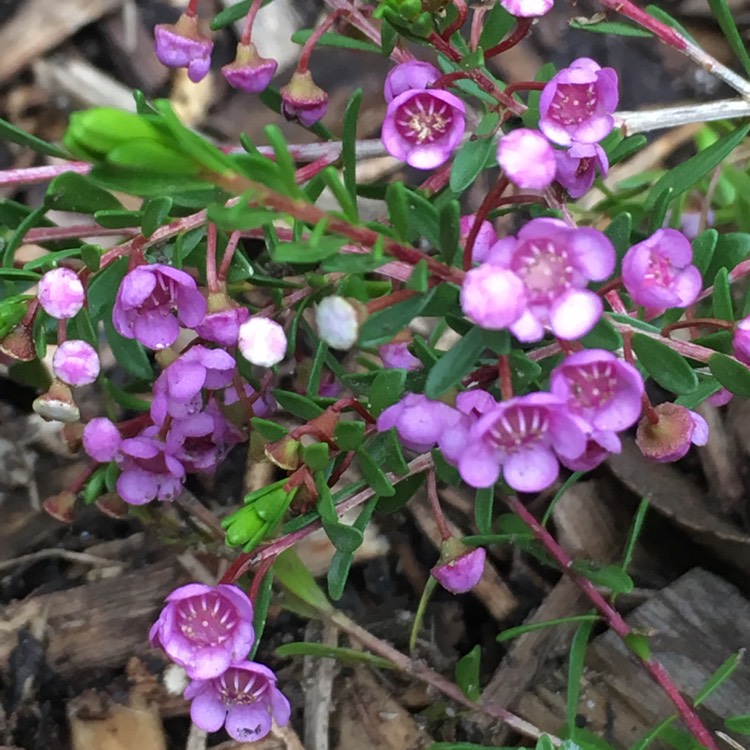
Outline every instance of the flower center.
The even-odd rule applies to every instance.
[[[525,406],[512,406],[504,411],[503,415],[496,421],[490,431],[490,437],[497,446],[507,452],[512,453],[542,440],[546,434],[549,426],[549,417],[546,409],[537,407]]]
[[[221,699],[225,705],[250,705],[256,702],[268,687],[267,683],[256,674],[230,668],[217,680],[217,688]]]
[[[196,645],[207,646],[219,645],[229,639],[238,622],[236,612],[226,600],[216,594],[209,593],[204,595],[191,597],[178,603],[176,610],[176,623],[183,635]]]
[[[530,241],[515,252],[510,268],[524,281],[530,304],[548,304],[574,284],[574,269],[570,262],[569,255],[565,249],[557,247],[550,241],[542,245]]]
[[[451,108],[448,104],[427,93],[421,93],[413,96],[399,108],[396,117],[396,126],[400,135],[409,141],[418,145],[430,144],[443,137],[451,125],[453,120]]]
[[[593,363],[588,365],[566,368],[565,377],[569,384],[573,400],[582,408],[600,408],[614,397],[617,386],[617,380],[614,366],[610,363]]]
[[[550,105],[554,119],[564,125],[578,125],[591,117],[595,112],[598,102],[598,97],[593,83],[587,84],[559,84]]]
[[[674,268],[670,262],[665,258],[654,253],[650,257],[646,271],[644,275],[644,282],[649,285],[663,287],[667,287],[671,286],[674,280],[673,274]]]

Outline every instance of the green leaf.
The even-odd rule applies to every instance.
[[[477,177],[492,161],[496,149],[492,138],[478,138],[474,140],[470,140],[463,145],[456,154],[451,168],[449,184],[450,190],[456,195],[462,194],[467,188],[471,186]]]
[[[720,234],[714,228],[703,230],[692,242],[693,254],[693,262],[700,272],[705,282],[707,276],[706,272],[711,265],[718,239]]]
[[[729,730],[745,735],[750,735],[750,714],[740,715],[726,718],[725,725]]]
[[[599,348],[614,352],[620,349],[623,344],[622,336],[615,328],[607,317],[602,316],[593,329],[580,340],[583,346],[588,349]]]
[[[12,142],[32,150],[37,153],[66,160],[70,159],[70,154],[61,148],[32,135],[10,123],[6,120],[0,118],[0,140]]]
[[[721,385],[736,395],[747,398],[750,397],[750,369],[746,366],[735,359],[720,353],[712,355],[708,362],[709,369],[711,373]]]
[[[748,53],[735,21],[733,12],[728,5],[727,0],[708,0],[712,12],[734,53],[744,68],[747,75],[750,75],[750,56]]]
[[[329,447],[327,443],[320,442],[307,445],[302,447],[302,459],[311,471],[318,472],[325,471],[328,467],[330,459],[329,451]]]
[[[40,280],[41,276],[39,273],[25,269],[11,268],[0,268],[0,278],[14,280],[26,280],[36,282]]]
[[[380,56],[381,52],[381,48],[373,43],[359,39],[329,32],[323,34],[317,42],[317,46],[325,46],[373,53]],[[296,32],[291,37],[291,41],[296,44],[303,45],[315,31],[307,28]]]
[[[652,33],[643,28],[626,22],[618,21],[604,21],[592,22],[588,20],[575,18],[569,21],[569,24],[572,29],[597,33],[629,37],[652,37]]]
[[[647,136],[641,134],[638,134],[628,137],[619,142],[611,151],[608,156],[610,167],[628,158],[642,149],[648,142]]]
[[[481,692],[479,685],[481,660],[481,647],[477,645],[456,663],[455,672],[455,680],[460,689],[469,700],[476,701],[480,698]]]
[[[719,390],[721,387],[720,383],[713,377],[702,376],[698,388],[692,393],[686,396],[682,396],[675,399],[675,403],[689,409],[693,409]]]
[[[474,368],[478,357],[487,346],[486,339],[487,332],[483,329],[475,326],[441,357],[431,369],[428,375],[425,387],[425,394],[428,398],[435,399],[459,382],[464,376]]]
[[[396,28],[384,18],[383,19],[381,25],[381,54],[385,57],[390,57],[390,56],[398,42],[398,32]]]
[[[534,750],[555,750],[554,745],[552,741],[548,735],[542,735],[537,742]]]
[[[356,153],[357,125],[363,94],[362,88],[358,88],[352,93],[344,115],[342,135],[342,149],[341,156],[343,172],[344,185],[349,194],[352,203],[354,207],[354,219],[358,220],[358,206],[356,178]],[[348,37],[341,37],[348,40]]]
[[[408,240],[409,234],[409,213],[410,211],[406,189],[403,183],[399,181],[388,184],[385,196],[386,205],[388,209],[388,217],[391,224],[395,230],[399,239],[404,241]]]
[[[255,640],[251,650],[247,658],[253,660],[259,646],[265,628],[268,612],[272,597],[273,583],[274,578],[273,569],[267,571],[261,583],[255,600],[253,603],[253,627],[255,634]]]
[[[395,495],[395,488],[378,464],[373,459],[369,452],[362,447],[357,450],[357,455],[364,479],[373,490],[379,495],[389,497]]]
[[[19,224],[12,236],[3,250],[2,267],[7,268],[12,268],[16,251],[21,245],[28,231],[33,228],[45,222],[44,215],[47,209],[43,204],[27,215]]]
[[[166,222],[172,209],[173,203],[173,199],[168,196],[161,196],[151,198],[145,201],[142,209],[141,228],[144,236],[149,237],[160,227]]]
[[[369,410],[376,417],[380,415],[384,409],[394,404],[400,399],[403,392],[407,374],[406,371],[398,369],[390,370],[385,369],[378,373],[372,383],[369,394]]]
[[[618,214],[611,220],[604,233],[614,245],[618,259],[622,259],[627,251],[631,246],[631,238],[633,223],[633,219],[631,214],[627,212],[623,212]]]
[[[334,611],[332,606],[306,566],[302,563],[294,549],[289,549],[280,554],[274,567],[274,571],[280,583],[296,597],[319,612],[329,614]]]
[[[731,656],[724,662],[718,668],[695,696],[693,701],[696,706],[703,702],[728,679],[741,664],[744,653],[744,648]]]
[[[251,420],[252,427],[258,431],[266,440],[274,442],[283,438],[288,434],[287,430],[274,422],[254,416]]]
[[[295,263],[312,264],[323,260],[337,253],[346,241],[343,237],[326,236],[321,238],[314,244],[309,241],[290,242],[279,243],[272,252],[273,259],[278,263]]]
[[[334,432],[334,439],[337,445],[341,450],[346,451],[356,450],[361,444],[364,437],[366,426],[364,422],[360,421],[341,421],[336,426]]]
[[[332,658],[342,663],[349,664],[364,664],[383,669],[395,669],[394,665],[388,661],[371,653],[350,648],[328,646],[319,643],[299,642],[293,642],[275,648],[275,654],[280,657],[299,656],[309,656],[319,658]]]
[[[750,123],[746,123],[729,134],[721,138],[711,145],[667,172],[653,187],[647,199],[644,209],[647,215],[653,211],[659,200],[670,188],[673,192],[672,198],[677,197],[693,186],[696,182],[716,168],[734,149],[743,140],[750,130]]]
[[[323,414],[324,410],[311,399],[298,393],[277,389],[273,389],[273,395],[283,409],[304,420],[311,420]]]
[[[336,601],[340,599],[344,590],[356,548],[349,551],[337,548],[330,563],[327,578],[329,594]],[[358,533],[364,540],[364,532],[371,519],[373,513],[378,504],[378,498],[374,497],[366,503],[358,517],[351,527],[352,531]]]
[[[714,317],[724,320],[730,321],[734,321],[734,313],[729,280],[729,271],[725,268],[720,268],[714,279],[713,284],[712,300]]]
[[[100,210],[123,210],[123,204],[109,192],[95,185],[89,177],[73,172],[66,172],[56,177],[50,184],[44,199],[44,203],[48,210],[54,210],[93,214]]]
[[[585,577],[596,585],[610,589],[613,593],[624,594],[632,592],[634,584],[631,578],[621,567],[614,565],[600,565],[584,560],[576,560],[573,565],[573,570]]]
[[[147,412],[150,408],[150,402],[143,399],[119,387],[106,377],[102,377],[99,381],[111,399],[121,406],[127,409],[138,412]]]
[[[632,345],[640,363],[657,383],[667,390],[679,395],[690,393],[698,387],[698,380],[694,370],[690,367],[683,357],[668,346],[655,339],[640,333],[635,333],[632,338]]]
[[[360,345],[364,348],[388,343],[393,337],[397,333],[407,326],[415,317],[419,316],[429,302],[430,294],[425,295],[416,295],[396,303],[371,315],[361,327],[359,335]]]
[[[640,502],[624,548],[622,565],[622,569],[626,571],[631,564],[635,546],[642,530],[646,515],[650,505],[648,498],[643,498]]]
[[[496,638],[496,642],[504,642],[518,637],[527,633],[560,625],[566,625],[575,623],[596,622],[600,620],[600,616],[592,614],[566,617],[540,622],[530,623],[519,626],[509,628],[501,632]]]
[[[630,650],[632,652],[642,660],[647,661],[651,658],[651,650],[649,637],[643,634],[631,632],[624,636],[623,640],[625,644]]]
[[[501,40],[513,26],[515,22],[515,18],[497,3],[493,6],[490,11],[485,17],[479,41],[479,45],[482,49],[486,50],[497,45]]]
[[[439,247],[440,253],[446,263],[452,264],[460,247],[460,205],[458,201],[454,200],[444,203],[440,208],[439,216],[440,230],[440,243]]]
[[[99,225],[106,228],[114,229],[136,227],[140,225],[142,220],[142,215],[140,211],[133,211],[125,209],[116,209],[112,210],[97,210],[94,214],[94,218]]]
[[[135,339],[128,339],[120,335],[115,329],[109,316],[103,317],[105,336],[113,354],[119,365],[139,379],[150,381],[153,377],[153,369],[143,345]]]
[[[477,489],[475,497],[475,520],[479,534],[492,534],[492,528],[494,505],[494,485],[493,487]]]
[[[578,711],[578,704],[587,646],[593,628],[594,622],[584,622],[578,627],[572,641],[569,655],[568,672],[568,686],[566,706],[566,724],[568,735],[575,738],[577,729],[576,718]]]
[[[395,488],[395,493],[390,497],[382,497],[378,498],[377,508],[380,512],[387,513],[392,513],[401,509],[410,501],[424,481],[425,475],[421,473],[407,477],[396,483]]]

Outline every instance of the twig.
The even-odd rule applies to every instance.
[[[118,561],[100,557],[93,555],[64,549],[52,548],[48,548],[17,557],[6,561],[0,562],[0,573],[27,564],[31,564],[42,560],[51,559],[61,559],[65,561],[79,563],[89,565],[96,567],[117,566],[122,567],[122,563]]]

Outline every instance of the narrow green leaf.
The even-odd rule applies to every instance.
[[[374,44],[360,39],[329,32],[323,34],[318,41],[316,45],[359,51],[374,53],[380,56],[381,52],[381,48]],[[310,37],[314,31],[310,29],[303,29],[294,33],[291,37],[291,41],[296,44],[303,45]]]
[[[455,680],[461,690],[469,700],[476,701],[480,698],[481,692],[479,685],[481,658],[481,646],[477,645],[456,663],[455,670]]]
[[[632,345],[640,363],[657,383],[667,390],[679,395],[691,393],[698,387],[698,380],[695,372],[688,364],[683,357],[668,346],[644,334],[637,333],[632,336]]]
[[[498,3],[493,5],[490,11],[485,17],[479,41],[479,45],[482,49],[486,50],[498,44],[503,37],[508,33],[515,23],[515,18],[509,13]]]
[[[718,353],[712,356],[708,362],[709,369],[711,373],[721,385],[736,395],[747,398],[750,397],[750,369],[745,365],[739,362],[735,359],[724,354]]]
[[[696,706],[703,702],[728,679],[741,664],[744,653],[744,648],[731,656],[724,662],[718,668],[695,696],[693,701]]]
[[[542,622],[537,622],[509,628],[501,632],[496,638],[496,642],[502,642],[516,638],[526,633],[561,625],[566,625],[575,623],[596,622],[600,620],[600,616],[591,614],[593,615],[583,615],[560,618]]]
[[[376,417],[380,415],[384,409],[394,404],[400,399],[403,392],[407,374],[406,371],[398,369],[390,370],[384,369],[378,373],[372,383],[369,394],[369,408],[371,413]]]
[[[53,144],[47,142],[22,130],[6,120],[0,118],[0,140],[9,141],[30,149],[37,153],[66,160],[70,159],[70,154],[63,149]]]
[[[393,182],[388,185],[385,197],[386,205],[388,209],[388,217],[392,226],[395,230],[399,239],[406,241],[409,235],[409,208],[406,190],[402,182]]]
[[[161,196],[148,199],[144,204],[142,208],[141,228],[144,236],[149,237],[160,227],[166,222],[168,218],[173,205],[173,199],[168,196]]]
[[[89,177],[73,172],[66,172],[56,177],[49,185],[44,201],[47,210],[55,210],[91,214],[101,210],[123,210],[123,204],[109,192],[95,185]]]
[[[541,523],[544,527],[547,525],[552,517],[555,507],[569,489],[573,486],[584,476],[586,472],[579,471],[573,473],[566,480],[557,492],[545,511],[542,518]]]
[[[728,321],[734,321],[734,313],[729,280],[729,271],[725,268],[720,268],[713,281],[713,287],[712,300],[714,317]]]
[[[478,138],[467,142],[459,149],[455,156],[451,169],[449,186],[454,195],[460,195],[472,184],[480,173],[491,163],[495,150],[493,139],[489,138]]]
[[[374,346],[389,342],[395,334],[404,328],[416,317],[420,315],[429,302],[430,294],[425,295],[416,295],[396,303],[371,315],[361,327],[359,336],[360,344],[363,348]]]
[[[379,495],[389,497],[395,495],[395,488],[378,464],[373,459],[371,455],[361,446],[357,451],[357,455],[362,473],[369,486]]]
[[[293,549],[289,549],[280,554],[274,566],[274,571],[281,584],[295,596],[319,612],[327,614],[333,612],[333,608],[322,590],[315,581],[309,570],[301,561]]]
[[[274,575],[273,574],[273,567],[264,576],[259,588],[257,596],[253,604],[253,627],[255,634],[254,644],[247,658],[253,660],[259,646],[265,627],[272,596]]]
[[[568,22],[572,29],[604,34],[614,35],[628,37],[651,37],[652,33],[638,26],[626,22],[618,21],[605,21],[591,22],[587,20],[579,19],[573,19]]]
[[[583,560],[576,560],[573,565],[573,570],[582,575],[596,585],[610,589],[613,593],[626,594],[632,592],[634,584],[631,578],[621,567],[614,565],[598,565],[589,561]]]
[[[580,340],[585,348],[591,349],[596,348],[605,349],[609,351],[617,351],[622,347],[623,343],[622,336],[614,327],[607,317],[602,316],[593,329]]]
[[[750,735],[750,714],[742,715],[728,717],[725,721],[725,726],[730,730],[745,735]]]
[[[311,399],[307,397],[297,393],[280,389],[273,389],[273,396],[282,407],[283,409],[304,420],[311,420],[322,414],[324,410]]]
[[[150,381],[153,377],[153,368],[144,348],[137,340],[124,338],[115,329],[110,316],[103,317],[105,336],[115,358],[124,369],[139,379]]]
[[[693,262],[701,273],[702,277],[706,282],[706,273],[711,265],[712,261],[719,237],[719,233],[714,228],[703,230],[692,242],[693,252]]]
[[[640,502],[635,515],[624,549],[622,565],[622,569],[626,572],[631,563],[635,547],[642,530],[646,515],[650,506],[648,498],[643,498]]]
[[[750,75],[750,56],[748,53],[735,21],[733,12],[730,8],[726,0],[708,0],[712,12],[734,53],[744,68],[747,75]]]
[[[566,708],[566,724],[568,735],[575,739],[577,726],[576,721],[586,650],[593,627],[594,622],[584,622],[577,629],[571,645],[568,666],[568,686]]]
[[[614,245],[618,258],[621,260],[631,245],[631,238],[633,223],[633,219],[631,214],[627,212],[621,212],[614,217],[604,231],[604,233]]]
[[[251,420],[252,427],[258,431],[266,440],[274,442],[283,438],[288,434],[287,430],[274,422],[254,416]]]
[[[15,253],[22,243],[28,231],[45,221],[44,216],[47,210],[43,204],[27,215],[20,223],[3,250],[2,267],[7,269],[13,267]]]
[[[277,647],[275,651],[276,655],[281,657],[298,656],[310,656],[318,658],[332,658],[342,663],[349,664],[365,664],[384,669],[395,669],[394,664],[380,657],[370,653],[351,648],[327,646],[319,643],[299,642],[293,642]]]
[[[356,186],[356,153],[357,125],[363,94],[362,88],[358,88],[352,93],[344,115],[342,134],[342,152],[341,156],[342,162],[344,185],[350,196],[351,201],[355,209],[355,220],[358,220],[358,206]],[[348,37],[342,37],[348,40]]]
[[[416,642],[423,623],[429,601],[437,585],[437,580],[432,576],[428,576],[427,580],[420,599],[410,633],[409,644],[409,652],[412,654],[416,646]]]
[[[425,395],[433,399],[437,398],[460,381],[462,377],[472,370],[475,366],[477,358],[486,347],[486,332],[477,326],[473,328],[439,359],[429,372],[425,387]]]
[[[444,203],[440,208],[439,216],[440,228],[440,240],[439,251],[446,263],[452,264],[458,252],[460,240],[460,205],[458,201],[454,200]]]
[[[645,661],[649,660],[651,657],[651,650],[649,637],[643,634],[631,632],[624,637],[623,640],[625,644],[636,656]]]
[[[494,485],[493,487],[477,489],[475,497],[475,520],[479,534],[491,534],[494,514]]]

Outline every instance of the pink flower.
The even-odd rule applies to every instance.
[[[149,639],[153,647],[161,647],[174,662],[183,667],[191,679],[207,680],[220,676],[235,662],[245,658],[254,644],[253,613],[252,603],[244,592],[236,586],[222,584],[215,586],[193,583],[174,590],[166,599],[167,604],[151,629]]]
[[[460,300],[462,309],[465,315],[479,326],[492,330],[500,330],[506,328],[519,320],[526,310],[527,300],[524,285],[520,277],[511,270],[495,265],[485,263],[467,272],[462,285]]]
[[[520,278],[525,288],[527,307],[521,316],[507,325],[521,342],[539,341],[544,335],[544,329],[548,324],[555,335],[563,340],[574,340],[589,332],[601,316],[602,304],[599,296],[586,288],[589,281],[602,281],[610,276],[615,267],[615,252],[612,244],[603,233],[591,228],[571,228],[559,219],[540,218],[529,221],[516,236],[503,238],[494,245],[489,255],[489,264],[507,269]]]
[[[500,0],[500,3],[505,10],[512,15],[519,17],[536,17],[544,15],[554,6],[554,0]]]
[[[143,430],[139,436],[122,440],[116,459],[122,471],[117,481],[117,492],[124,501],[133,505],[143,505],[156,498],[161,501],[171,501],[181,493],[185,470],[181,463],[174,455],[174,446],[166,444],[157,438],[159,427],[153,426]]]
[[[83,386],[95,382],[100,372],[101,366],[97,352],[90,344],[81,340],[67,340],[58,346],[53,356],[52,367],[54,376],[71,386]]]
[[[184,271],[163,264],[139,265],[124,277],[117,294],[113,312],[113,324],[118,333],[126,338],[136,339],[145,346],[155,350],[163,349],[174,343],[179,334],[180,324],[190,329],[200,324],[206,311],[206,301],[197,288],[196,282]]]
[[[174,456],[188,473],[204,472],[213,473],[232,447],[244,441],[245,437],[222,413],[216,402],[211,400],[204,410],[187,418],[173,420],[166,437],[166,442]]]
[[[558,458],[573,459],[581,456],[586,448],[585,423],[570,413],[565,404],[551,394],[538,392],[504,401],[483,415],[471,428],[466,444],[458,459],[457,466],[463,480],[473,487],[490,487],[498,481],[501,473],[509,486],[520,492],[537,492],[553,484],[559,473]]]
[[[661,463],[675,461],[685,456],[692,444],[702,446],[708,442],[709,430],[707,423],[699,414],[673,403],[664,403],[653,407],[660,421],[653,425],[645,415],[639,423],[636,434],[636,443],[645,457],[653,461]]]
[[[305,127],[310,127],[321,119],[326,112],[329,98],[327,93],[316,85],[309,71],[295,71],[289,83],[280,90],[282,101],[282,114],[287,120],[297,121]]]
[[[121,441],[121,437],[118,429],[112,421],[103,417],[93,419],[84,426],[83,437],[83,447],[87,454],[97,462],[106,463],[115,459],[118,454]]]
[[[70,269],[59,267],[45,273],[39,283],[37,293],[40,305],[52,317],[58,319],[68,319],[74,317],[83,307],[85,300],[85,293],[84,288],[77,274]]]
[[[561,464],[573,471],[589,471],[595,468],[605,461],[610,455],[622,452],[622,445],[619,437],[614,431],[598,430],[593,430],[588,437],[585,450],[581,456],[574,458],[560,458]]]
[[[196,83],[203,79],[209,71],[213,46],[211,39],[202,35],[199,30],[197,17],[182,14],[176,24],[160,24],[155,27],[155,51],[158,59],[165,66],[175,68],[183,67],[187,68],[190,80]]]
[[[747,365],[750,365],[750,315],[737,322],[734,334],[733,343],[734,355],[740,361]]]
[[[391,69],[386,77],[384,87],[384,96],[386,103],[390,103],[396,96],[415,89],[425,89],[441,77],[440,71],[430,63],[416,60],[412,60],[398,65]]]
[[[408,90],[392,99],[388,105],[381,135],[383,143],[389,154],[418,169],[432,169],[445,163],[460,143],[465,127],[465,107],[462,101],[452,94],[441,90]]]
[[[644,388],[643,379],[636,368],[606,350],[583,350],[568,356],[550,375],[550,392],[565,402],[571,410],[589,422],[594,429],[619,432],[635,424],[641,413]]]
[[[622,262],[622,276],[624,285],[629,295],[636,304],[661,310],[666,308],[687,307],[694,303],[701,291],[702,281],[700,273],[692,263],[693,253],[691,244],[683,234],[675,229],[659,229],[649,238],[635,245],[628,250]]]
[[[286,353],[287,345],[286,335],[282,326],[269,318],[263,317],[252,317],[241,325],[239,331],[238,346],[244,358],[253,364],[265,367],[270,367],[282,361]]]
[[[195,327],[195,331],[202,339],[228,347],[237,345],[240,326],[249,318],[249,310],[244,307],[228,307],[224,309],[207,312],[200,324]]]
[[[706,402],[715,407],[723,406],[733,399],[733,395],[729,390],[722,388],[707,398]]]
[[[384,410],[377,419],[377,429],[381,432],[395,427],[403,446],[420,453],[431,450],[436,444],[447,423],[451,422],[454,410],[445,403],[431,400],[421,394],[407,394],[402,400]]]
[[[597,143],[607,136],[614,126],[613,115],[619,101],[617,73],[611,68],[602,68],[594,61],[588,58],[579,58],[568,67],[561,70],[546,84],[541,95],[539,128],[552,141],[563,146],[569,146],[573,143]]]
[[[263,394],[252,402],[253,411],[255,416],[265,417],[271,414],[275,411],[277,405],[272,396]],[[224,402],[225,406],[231,406],[239,403],[239,398],[237,390],[234,386],[229,386],[224,391]],[[255,395],[255,390],[249,384],[245,383],[243,389],[245,396],[249,399]]]
[[[203,389],[212,391],[222,389],[231,383],[235,366],[235,359],[223,349],[210,349],[201,345],[196,345],[187,350],[177,359],[166,367],[154,384],[154,398],[151,405],[151,415],[154,423],[160,426],[164,423],[167,414],[175,418],[184,419],[200,411],[203,405],[202,393]]]
[[[231,63],[222,67],[222,75],[232,87],[251,93],[260,93],[267,88],[277,69],[278,65],[277,60],[261,57],[253,44],[240,44],[237,47],[235,60]]]
[[[380,346],[379,353],[384,367],[390,369],[403,369],[409,371],[414,371],[422,369],[423,365],[421,361],[410,352],[408,346],[408,342],[394,342]]]
[[[467,549],[458,540],[450,539],[443,546],[440,562],[431,569],[431,575],[448,591],[454,594],[466,593],[476,586],[483,575],[486,557],[486,550],[480,546],[474,549]]]
[[[593,185],[597,170],[604,178],[608,174],[609,164],[606,154],[599,144],[588,144],[574,143],[566,152],[556,152],[557,166],[556,179],[567,191],[572,199],[577,199],[584,195]]]
[[[451,420],[438,438],[438,446],[446,460],[456,467],[467,445],[472,428],[484,414],[488,413],[498,406],[498,402],[487,392],[481,389],[474,389],[459,394],[456,398],[456,408],[453,412]]]
[[[208,680],[195,680],[185,689],[184,697],[192,702],[190,712],[191,718],[195,725],[207,732],[216,732],[224,725],[229,735],[238,742],[259,740],[270,732],[273,719],[280,726],[284,726],[290,718],[290,704],[276,686],[276,678],[273,672],[265,666],[251,662],[242,662],[231,665],[221,676]]]
[[[493,226],[489,221],[483,220],[479,229],[472,250],[472,261],[476,263],[482,263],[486,261],[490,248],[497,242],[497,236]],[[463,216],[460,221],[460,245],[462,249],[464,248],[475,219],[475,214]]]
[[[497,152],[498,163],[512,183],[521,188],[541,190],[549,186],[554,179],[557,167],[554,148],[542,134],[535,130],[519,128],[502,137],[498,143]]]

